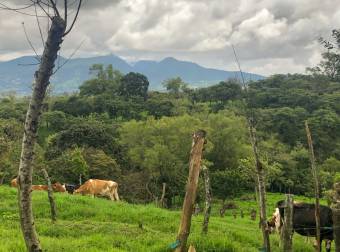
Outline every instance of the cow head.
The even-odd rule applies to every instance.
[[[62,183],[57,182],[53,184],[52,187],[54,191],[59,192],[66,192],[66,190],[65,185],[60,184]]]

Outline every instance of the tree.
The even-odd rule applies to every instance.
[[[50,160],[60,155],[64,151],[71,148],[78,147],[91,147],[100,149],[104,150],[106,154],[111,155],[119,155],[119,148],[116,137],[117,137],[117,133],[115,127],[109,126],[97,121],[81,121],[77,120],[73,122],[69,128],[49,137],[46,153],[46,158]]]
[[[71,25],[67,29],[69,12],[67,7],[70,4],[68,0],[64,0],[64,16],[60,15],[61,8],[57,7],[56,1],[52,0],[41,1],[30,1],[33,3],[26,8],[28,8],[34,5],[34,8],[39,7],[47,14],[51,22],[49,29],[48,34],[43,53],[39,61],[39,67],[33,76],[35,77],[33,90],[25,120],[25,128],[22,143],[22,149],[19,169],[18,180],[19,191],[18,195],[20,219],[22,232],[26,243],[27,250],[31,252],[42,251],[35,227],[34,222],[31,199],[32,171],[33,169],[32,164],[33,160],[34,148],[36,142],[39,120],[47,88],[50,82],[50,78],[53,73],[54,64],[64,37],[71,31],[78,16],[82,1],[80,0],[76,12],[75,16],[71,22]],[[49,6],[53,9],[53,14],[48,14],[44,7]],[[37,24],[40,27],[38,18],[36,13]]]
[[[45,112],[42,116],[42,122],[44,122],[46,126],[46,128],[48,128],[52,130],[57,131],[64,129],[67,120],[66,117],[65,113],[61,111],[52,111],[50,112]]]
[[[84,82],[79,88],[81,96],[90,96],[104,94],[108,94],[112,95],[116,94],[121,83],[120,84],[123,74],[119,71],[113,69],[112,64],[109,64],[105,70],[103,64],[95,64],[90,67],[90,73],[96,72],[96,78],[91,79]]]
[[[116,161],[116,160],[106,154],[103,150],[91,148],[88,148],[83,151],[83,155],[85,160],[88,165],[88,173],[90,178],[96,178],[114,180],[116,181],[120,176],[121,174],[121,170],[119,165]]]
[[[167,80],[162,83],[163,87],[164,87],[171,93],[173,93],[177,95],[179,94],[179,92],[187,88],[187,84],[183,82],[183,80],[179,77],[175,77],[177,78],[171,78]]]
[[[330,41],[325,39],[321,37],[319,40],[320,44],[324,46],[324,47],[327,51],[323,53],[322,54],[322,59],[321,61],[316,67],[312,68],[307,68],[307,71],[311,72],[312,74],[317,76],[320,75],[326,76],[328,78],[333,81],[340,81],[340,51],[339,53],[340,45],[340,29],[334,29],[332,32],[332,37],[333,41]]]
[[[149,82],[146,76],[143,75],[139,73],[130,72],[122,77],[121,82],[121,84],[119,88],[119,94],[125,97],[130,98],[128,97],[138,96],[143,97],[145,101],[147,97],[148,86],[149,88]]]
[[[68,149],[64,151],[61,155],[52,160],[48,161],[49,175],[56,181],[65,181],[69,183],[78,184],[80,175],[82,178],[89,179],[89,166],[86,161],[83,154],[83,149],[77,147],[73,149]]]

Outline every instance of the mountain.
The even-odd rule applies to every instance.
[[[64,65],[66,59],[61,57],[57,60],[56,65],[63,65],[51,79],[54,93],[75,92],[84,81],[90,78],[89,69],[91,65],[100,63],[105,65],[112,64],[114,68],[124,73],[133,72],[138,72],[147,76],[149,80],[151,90],[163,90],[162,82],[167,79],[178,76],[193,87],[202,87],[211,85],[230,78],[239,78],[239,72],[218,70],[203,67],[195,63],[186,61],[182,61],[169,57],[159,61],[143,60],[139,61],[132,65],[128,63],[121,58],[112,54],[110,55],[87,58],[79,58],[71,59]],[[32,56],[25,56],[4,62],[0,62],[0,92],[6,92],[13,91],[18,94],[25,95],[30,93],[34,72],[37,68],[37,60]],[[264,78],[263,76],[250,73],[244,73],[245,80],[256,80]]]

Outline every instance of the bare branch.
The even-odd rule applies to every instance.
[[[64,1],[64,19],[66,26],[67,24],[67,17],[68,15],[67,10],[67,6],[68,8],[67,3],[69,1],[65,0]]]
[[[82,3],[82,0],[79,0],[79,4],[78,5],[76,14],[71,25],[68,30],[64,33],[64,36],[66,36],[72,29],[77,19]]]
[[[36,16],[37,25],[40,33],[40,36],[42,41],[42,45],[44,48],[44,39],[41,28],[39,20],[37,13],[36,3],[35,5],[34,3],[34,7]]]
[[[41,64],[39,63],[28,63],[22,64],[24,63],[18,63],[18,66],[33,66]]]
[[[35,4],[24,6],[26,7],[18,8],[11,8],[6,5],[7,4],[1,3],[0,4],[0,10],[8,10],[16,12],[20,14],[26,15],[27,16],[36,17],[36,15],[35,14],[27,13],[20,10],[25,9],[26,9],[33,6]],[[46,18],[46,16],[37,16],[40,17]]]
[[[18,8],[11,8],[2,3],[0,3],[0,5],[4,6],[5,7],[0,7],[0,9],[7,10],[15,11],[27,9],[33,6],[35,4],[33,3],[24,7]]]
[[[26,39],[28,42],[30,46],[34,52],[36,56],[35,58],[36,58],[39,63],[40,63],[41,59],[40,61],[40,58],[37,53],[35,49],[28,36],[25,26],[24,22],[22,22],[23,29],[25,34]]]
[[[54,74],[59,70],[66,64],[70,61],[75,54],[80,48],[85,41],[87,39],[84,39],[72,53],[63,63],[59,66],[58,67],[53,73]]]
[[[41,9],[42,9],[49,19],[48,20],[48,28],[49,26],[49,20],[52,19],[52,18],[49,12],[50,5],[47,4],[39,0],[37,2],[37,3]],[[48,11],[46,11],[44,7],[41,5],[43,4],[47,5]]]
[[[51,4],[56,16],[60,17],[60,15],[57,7],[56,4],[53,0],[49,0]]]

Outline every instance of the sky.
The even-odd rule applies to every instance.
[[[340,1],[332,0],[84,0],[84,4],[81,10],[79,18],[72,32],[66,37],[62,47],[61,55],[67,57],[82,44],[73,57],[86,57],[113,53],[131,62],[145,59],[160,60],[166,57],[174,57],[180,60],[192,61],[206,67],[228,70],[237,70],[232,45],[235,47],[243,71],[250,72],[267,76],[277,73],[304,73],[307,67],[314,66],[320,61],[323,50],[318,43],[318,38],[322,36],[329,39],[332,29],[340,29]],[[41,38],[35,17],[31,17],[7,10],[0,10],[0,60],[2,61],[25,55],[32,55],[32,50],[26,40],[22,25],[23,21],[29,37],[39,55],[42,51],[42,43]],[[22,7],[30,1],[25,0],[0,0],[1,3],[11,7]],[[46,37],[47,25],[46,18],[39,18],[42,32]],[[24,9],[28,13],[34,13],[34,9]],[[40,16],[44,14],[38,10]]]

